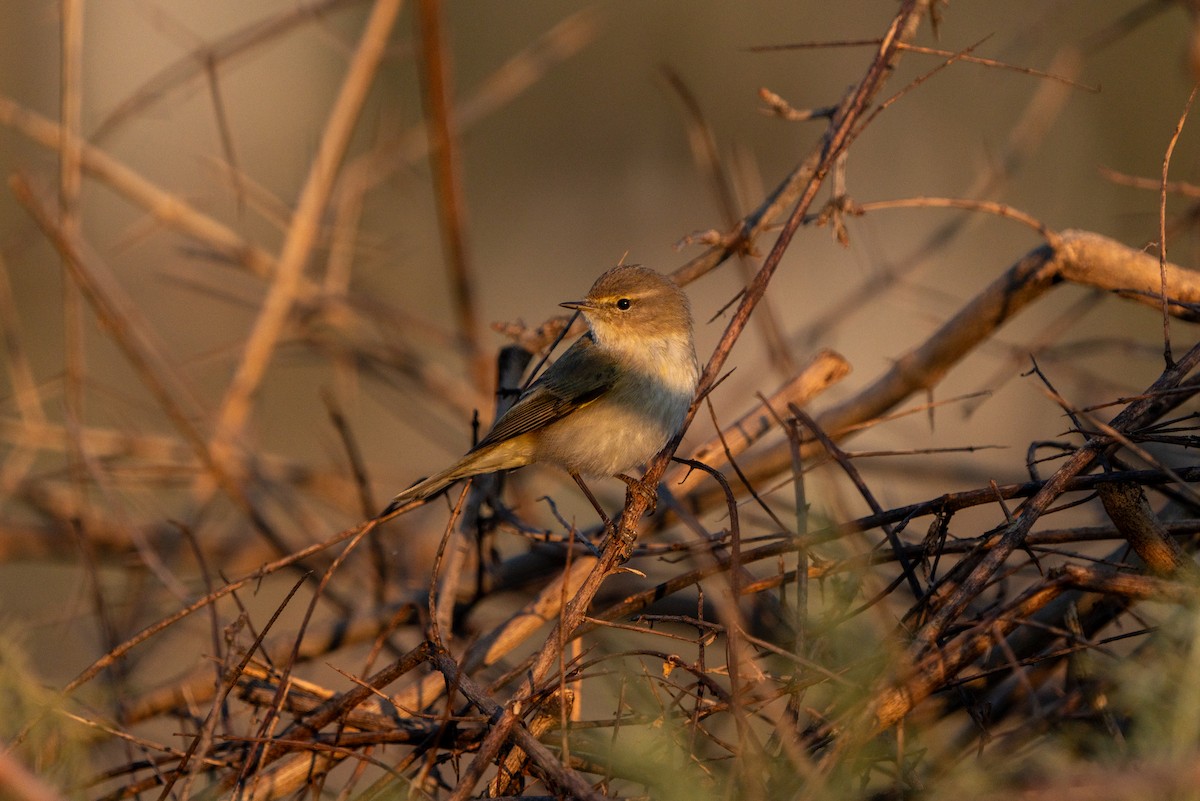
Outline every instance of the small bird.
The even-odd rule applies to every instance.
[[[687,297],[672,279],[639,265],[620,265],[599,276],[584,300],[559,304],[582,313],[591,328],[519,396],[514,405],[497,420],[488,434],[455,464],[398,494],[380,516],[384,516],[410,501],[431,497],[461,478],[543,462],[557,465],[568,470],[608,525],[609,521],[580,477],[617,476],[632,486],[637,482],[623,474],[656,454],[682,427],[697,387],[699,371],[694,349],[692,321]]]

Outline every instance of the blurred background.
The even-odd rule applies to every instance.
[[[766,113],[758,90],[768,88],[798,110],[836,105],[867,66],[871,45],[755,50],[764,46],[848,42],[876,37],[896,10],[894,2],[600,2],[471,0],[442,7],[460,135],[466,251],[482,348],[489,356],[507,341],[490,323],[539,325],[584,294],[596,276],[622,259],[670,272],[702,251],[685,236],[730,226],[690,143],[695,123],[669,75],[677,76],[706,118],[741,215],[751,212],[817,142],[826,121],[788,122]],[[333,294],[343,286],[365,312],[353,321],[324,309],[300,309],[271,361],[238,446],[280,484],[267,509],[296,549],[362,519],[363,510],[329,404],[339,409],[361,451],[376,509],[399,490],[456,458],[471,442],[471,408],[490,421],[490,388],[473,387],[455,311],[425,135],[414,7],[406,3],[357,126],[306,275]],[[1182,2],[955,2],[917,42],[1018,67],[959,62],[929,75],[946,57],[909,53],[884,95],[909,87],[865,131],[846,161],[845,191],[857,203],[919,197],[981,196],[1003,202],[1057,229],[1082,227],[1139,247],[1158,240],[1158,192],[1114,178],[1113,172],[1158,184],[1164,153],[1196,79],[1187,62],[1193,21]],[[277,254],[370,5],[365,2],[106,0],[83,4],[80,129],[95,148],[269,254]],[[178,433],[89,309],[82,312],[81,426],[164,450],[126,461],[115,444],[95,459],[112,468],[105,486],[71,479],[66,410],[69,318],[62,261],[12,193],[0,193],[0,266],[11,289],[10,327],[30,369],[45,425],[34,429],[20,406],[12,365],[0,374],[1,519],[0,625],[18,629],[35,674],[54,686],[68,680],[106,648],[90,623],[89,560],[105,562],[99,576],[126,583],[127,548],[115,562],[76,541],[61,521],[90,508],[110,526],[150,531],[176,521],[198,540],[235,543],[252,537],[243,518],[198,477]],[[1001,445],[963,458],[902,455],[863,460],[862,468],[885,507],[1025,476],[1027,443],[1058,438],[1069,424],[1027,372],[1032,350],[1060,393],[1082,406],[1138,391],[1161,372],[1161,318],[1152,310],[1069,286],[1042,300],[954,370],[928,401],[988,393],[867,430],[848,445],[859,452]],[[845,355],[854,371],[818,408],[868,383],[1041,240],[1029,227],[991,216],[946,209],[903,209],[850,217],[845,246],[816,224],[800,229],[766,297],[796,364],[825,347]],[[82,238],[119,281],[204,409],[217,410],[266,292],[263,279],[201,239],[182,233],[86,171],[77,209]],[[14,109],[60,119],[60,4],[0,0],[1,168],[27,177],[55,209],[59,154],[13,120]],[[752,324],[727,363],[735,372],[711,397],[726,424],[786,379]],[[734,259],[690,285],[701,362],[707,359],[745,277]],[[437,504],[386,540],[397,570],[421,582],[446,514]],[[816,480],[810,499],[819,511],[840,517],[864,508],[832,475]],[[528,471],[528,498],[549,492],[571,513],[588,514],[562,476]],[[1171,164],[1172,179],[1190,180],[1198,155],[1195,122],[1185,125]],[[217,569],[238,576],[267,558],[231,547]],[[1183,232],[1168,242],[1171,260],[1192,267],[1197,240]],[[712,423],[702,409],[682,451],[711,437]],[[359,335],[378,346],[370,357],[345,345]],[[606,503],[620,504],[621,484],[597,486]],[[1190,344],[1191,330],[1175,322],[1179,351]],[[350,219],[354,228],[340,241],[335,226]],[[1192,202],[1169,197],[1169,214]]]

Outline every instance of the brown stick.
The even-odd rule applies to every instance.
[[[1130,483],[1103,484],[1097,491],[1106,513],[1151,571],[1160,576],[1171,576],[1181,569],[1196,575],[1196,564],[1185,556],[1179,545],[1168,533],[1165,527],[1151,508],[1142,485]]]
[[[445,24],[441,11],[442,0],[417,0],[418,28],[422,46],[423,88],[443,243],[460,335],[467,349],[473,382],[478,391],[485,392],[490,381],[488,360],[480,340],[478,315],[474,294],[474,279],[467,250],[466,215],[461,169],[457,120],[453,110],[451,56],[446,44]]]
[[[495,721],[493,725],[498,728],[505,719],[511,720],[509,725],[514,743],[525,752],[545,775],[552,787],[573,797],[593,801],[606,801],[606,796],[598,792],[575,771],[561,765],[555,755],[522,726],[516,725],[517,719],[509,708],[502,707],[489,696],[484,688],[462,672],[457,662],[447,652],[439,651],[433,654],[431,661],[445,677],[445,681],[462,693],[479,709]],[[472,767],[481,761],[477,759],[468,768],[453,795],[459,795],[467,788],[468,793],[480,777],[473,774]]]
[[[402,0],[376,0],[330,115],[297,205],[296,212],[281,252],[274,278],[217,414],[211,447],[220,462],[229,467],[238,464],[236,441],[250,415],[253,401],[300,289],[302,276],[316,238],[319,222],[366,96],[384,52]]]
[[[1020,514],[1003,532],[986,545],[986,549],[967,577],[961,581],[916,634],[909,654],[919,657],[932,649],[940,636],[987,584],[1017,547],[1021,546],[1036,520],[1064,490],[1070,480],[1088,468],[1112,445],[1109,437],[1095,437],[1080,447],[1036,494],[1022,506]],[[1112,420],[1111,427],[1123,433],[1152,421],[1179,398],[1157,394],[1176,387],[1200,361],[1200,344],[1197,344],[1175,365],[1164,372],[1147,391],[1144,398],[1129,405]]]
[[[83,250],[79,243],[68,238],[24,176],[17,174],[9,181],[14,194],[29,211],[43,232],[56,248],[99,319],[108,330],[165,412],[203,464],[207,466],[216,482],[243,511],[263,536],[282,554],[291,550],[270,526],[247,493],[245,488],[212,453],[197,426],[205,417],[203,409],[190,385],[178,374],[153,332],[116,278],[102,261]]]
[[[1068,230],[1056,235],[1053,244],[1033,249],[966,304],[922,343],[894,361],[891,367],[858,393],[813,417],[836,440],[844,437],[848,430],[882,416],[914,394],[934,388],[964,357],[1040,296],[1063,281],[1100,288],[1158,309],[1160,268],[1156,258],[1107,237],[1087,231]],[[1184,320],[1196,320],[1200,304],[1200,274],[1168,263],[1165,269],[1171,313]],[[759,478],[789,471],[792,456],[785,440],[769,448],[751,463],[741,465],[750,477]],[[801,451],[805,457],[819,452],[817,444],[809,440]]]

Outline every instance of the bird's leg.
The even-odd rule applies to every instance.
[[[616,530],[612,521],[605,512],[596,498],[578,473],[574,471],[569,471],[570,475],[581,489],[592,505],[602,520],[605,530],[606,536],[611,536]],[[595,552],[595,546],[581,536],[580,537],[587,546]]]
[[[624,474],[616,474],[615,478],[622,480],[627,486],[628,493],[635,493],[645,498],[648,505],[648,512],[651,516],[656,512],[657,506],[657,494],[655,490],[647,486],[642,480],[636,479]]]

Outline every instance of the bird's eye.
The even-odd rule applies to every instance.
[[[616,303],[617,308],[622,311],[627,310],[631,307],[632,303],[628,298],[620,298]]]

